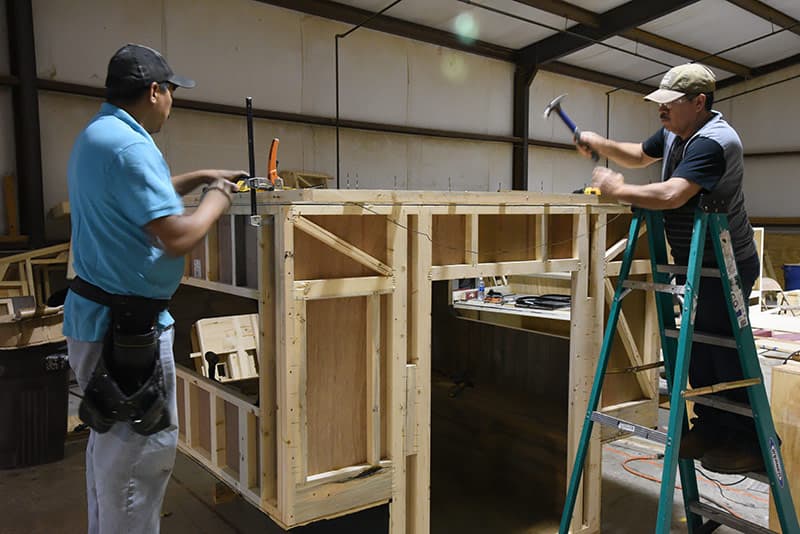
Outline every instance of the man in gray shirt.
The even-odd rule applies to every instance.
[[[591,149],[625,167],[641,168],[662,160],[662,182],[643,185],[626,184],[623,175],[605,167],[595,167],[592,184],[605,198],[618,200],[642,208],[663,211],[667,238],[676,264],[687,265],[695,210],[701,193],[709,193],[728,202],[728,215],[734,251],[746,303],[759,271],[759,261],[753,241],[753,231],[744,208],[743,184],[743,149],[738,135],[717,111],[712,110],[715,77],[711,70],[701,64],[686,64],[675,67],[665,74],[658,89],[644,98],[658,104],[659,117],[663,127],[643,143],[630,143],[613,141],[591,132],[582,132],[578,150],[589,157]],[[692,428],[681,440],[680,457],[700,459],[707,469],[723,473],[739,473],[765,470],[752,419],[696,404]],[[743,379],[737,350],[694,342],[688,378],[693,388]],[[695,331],[729,337],[733,336],[720,278],[701,278],[695,325]],[[707,235],[703,264],[708,267],[716,267],[712,243]],[[748,404],[747,390],[737,389],[723,393],[726,398]]]

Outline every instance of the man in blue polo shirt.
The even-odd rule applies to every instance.
[[[666,234],[675,262],[685,266],[688,261],[694,214],[701,193],[710,192],[728,202],[728,216],[736,262],[746,303],[759,271],[759,261],[753,240],[753,231],[744,207],[743,184],[743,149],[738,135],[717,111],[712,110],[715,77],[711,69],[699,64],[684,64],[673,68],[665,74],[658,89],[644,98],[658,104],[659,118],[664,126],[643,143],[629,143],[613,141],[591,132],[582,133],[578,150],[588,157],[591,149],[625,167],[638,169],[662,160],[662,182],[645,185],[626,184],[621,174],[604,167],[596,167],[592,183],[607,198],[620,200],[645,209],[663,210]],[[681,440],[680,457],[701,459],[703,466],[710,470],[723,473],[740,473],[765,470],[752,419],[708,406],[695,405],[696,418],[691,429]],[[693,342],[689,380],[694,388],[743,379],[737,350]],[[695,325],[696,331],[727,337],[733,336],[720,278],[703,277],[700,284]],[[745,389],[737,389],[721,394],[731,400],[744,404],[750,404]],[[705,243],[704,266],[716,267],[712,241],[707,237]]]
[[[192,80],[175,75],[161,54],[148,47],[128,44],[116,52],[109,62],[106,84],[106,101],[75,141],[68,167],[68,185],[72,216],[72,247],[77,280],[96,293],[151,302],[168,302],[179,284],[183,271],[183,258],[203,237],[230,205],[235,181],[244,171],[206,170],[174,176],[150,135],[159,131],[170,114],[174,89],[196,85]],[[155,533],[159,530],[161,504],[174,462],[177,440],[177,411],[174,375],[172,318],[165,309],[156,310],[146,326],[152,333],[154,343],[146,373],[152,373],[154,362],[160,363],[163,425],[151,434],[122,421],[103,427],[93,425],[86,451],[88,517],[89,533],[127,532]],[[67,338],[70,363],[85,393],[101,360],[105,362],[104,344],[112,322],[111,309],[74,285],[66,298],[64,313],[64,333]],[[196,212],[184,216],[181,196],[206,183],[207,191]],[[121,389],[136,377],[137,369],[119,362],[121,371],[115,377]]]

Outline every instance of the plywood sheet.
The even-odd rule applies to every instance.
[[[307,410],[308,470],[309,476],[343,467],[365,463],[366,457],[366,299],[359,297],[311,301],[307,302],[307,376]]]
[[[796,511],[800,509],[800,365],[788,364],[783,366],[776,366],[772,368],[771,403],[772,413],[776,430],[783,442],[781,448],[786,471],[786,478],[789,482]],[[774,505],[771,499],[770,507],[769,528],[778,532],[781,531]]]

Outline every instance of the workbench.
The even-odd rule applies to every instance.
[[[626,240],[630,211],[626,206],[601,203],[597,196],[547,195],[526,192],[474,193],[422,191],[304,190],[258,193],[257,204],[260,226],[250,226],[250,199],[241,194],[201,245],[189,255],[183,284],[205,291],[257,301],[260,332],[257,397],[200,376],[191,368],[178,367],[179,447],[284,528],[350,513],[389,502],[391,533],[422,533],[430,531],[431,319],[433,284],[438,281],[495,276],[533,276],[558,273],[572,299],[568,320],[559,320],[562,336],[569,339],[566,450],[558,469],[568,477],[585,416],[585,409],[602,339],[606,303]],[[639,365],[659,358],[654,303],[643,295],[626,299],[613,366]],[[655,371],[609,376],[603,406],[608,413],[644,424],[655,424],[657,400]],[[600,432],[592,442],[574,523],[576,533],[600,531]],[[636,259],[632,273],[646,279],[650,260]],[[206,317],[203,306],[193,306],[194,320]],[[197,207],[200,198],[186,198],[187,211]]]

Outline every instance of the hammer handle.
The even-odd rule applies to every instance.
[[[587,144],[581,141],[581,133],[580,129],[576,127],[573,132],[574,134],[574,139],[575,143],[585,148],[590,150],[593,162],[597,163],[599,160],[599,154]]]

